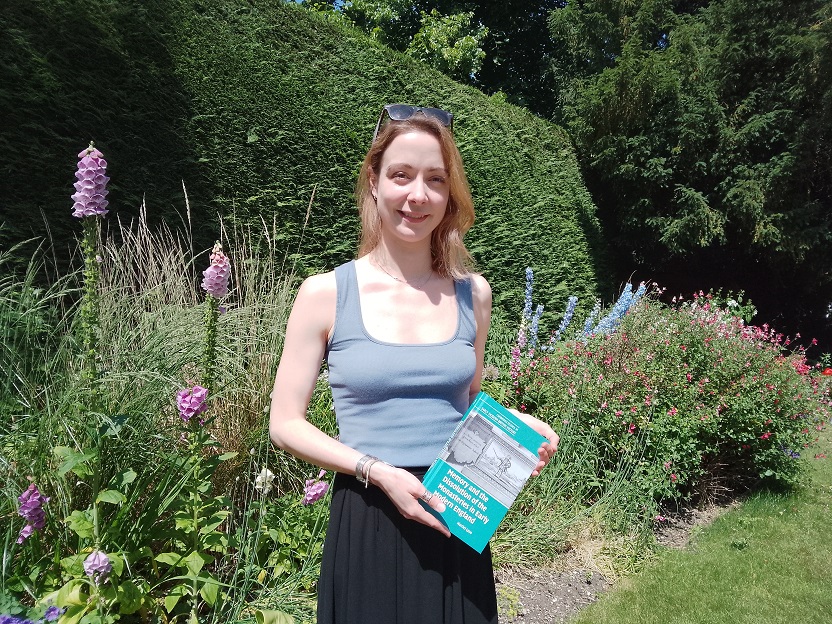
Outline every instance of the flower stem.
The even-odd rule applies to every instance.
[[[84,260],[84,279],[80,311],[82,355],[83,360],[82,380],[89,382],[93,382],[98,378],[97,363],[99,316],[99,294],[98,289],[100,278],[100,267],[97,257],[99,234],[99,219],[90,217],[83,219],[83,232],[82,249]]]
[[[205,340],[202,365],[203,379],[203,386],[211,391],[213,386],[215,371],[215,356],[217,337],[217,324],[219,313],[219,300],[210,294],[206,298],[204,319],[205,331]]]

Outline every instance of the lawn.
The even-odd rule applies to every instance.
[[[789,494],[762,492],[755,494],[737,508],[721,516],[710,526],[698,532],[686,550],[668,549],[660,553],[656,561],[578,615],[573,624],[636,623],[688,624],[725,623],[747,624],[800,623],[813,624],[832,621],[832,541],[829,536],[832,525],[832,438],[828,430],[822,434],[817,446],[806,450],[812,465],[809,484]]]

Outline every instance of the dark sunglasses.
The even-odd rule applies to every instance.
[[[373,144],[375,141],[379,132],[383,127],[385,118],[386,117],[394,121],[404,121],[409,119],[419,112],[427,117],[431,117],[437,120],[445,126],[452,130],[453,128],[453,114],[442,109],[429,107],[421,107],[402,104],[388,104],[384,106],[377,122],[373,136]]]

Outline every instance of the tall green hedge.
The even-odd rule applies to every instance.
[[[42,211],[56,240],[65,247],[78,227],[69,214],[75,155],[92,138],[110,162],[113,214],[129,220],[144,198],[150,218],[179,222],[184,211],[183,182],[187,188],[197,244],[207,246],[218,234],[217,215],[232,227],[272,228],[301,272],[326,270],[351,257],[357,242],[357,217],[351,190],[381,106],[392,101],[444,107],[455,112],[455,131],[474,194],[478,220],[467,239],[480,268],[493,284],[496,303],[516,314],[522,305],[523,269],[535,268],[537,299],[551,310],[561,310],[568,294],[578,294],[586,303],[606,288],[603,243],[593,204],[580,178],[571,144],[561,129],[501,100],[457,83],[407,57],[376,44],[338,20],[276,0],[87,0],[45,0],[22,4],[0,26],[0,34],[9,43],[0,52],[0,112],[6,126],[0,139],[5,155],[6,200],[0,206],[0,244],[43,230]]]

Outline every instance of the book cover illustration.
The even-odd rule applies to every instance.
[[[443,499],[447,509],[440,514],[428,508],[435,515],[441,518],[452,533],[479,552],[483,550],[539,461],[537,450],[545,439],[487,394],[480,392],[475,398],[462,420],[422,480],[426,488]]]

